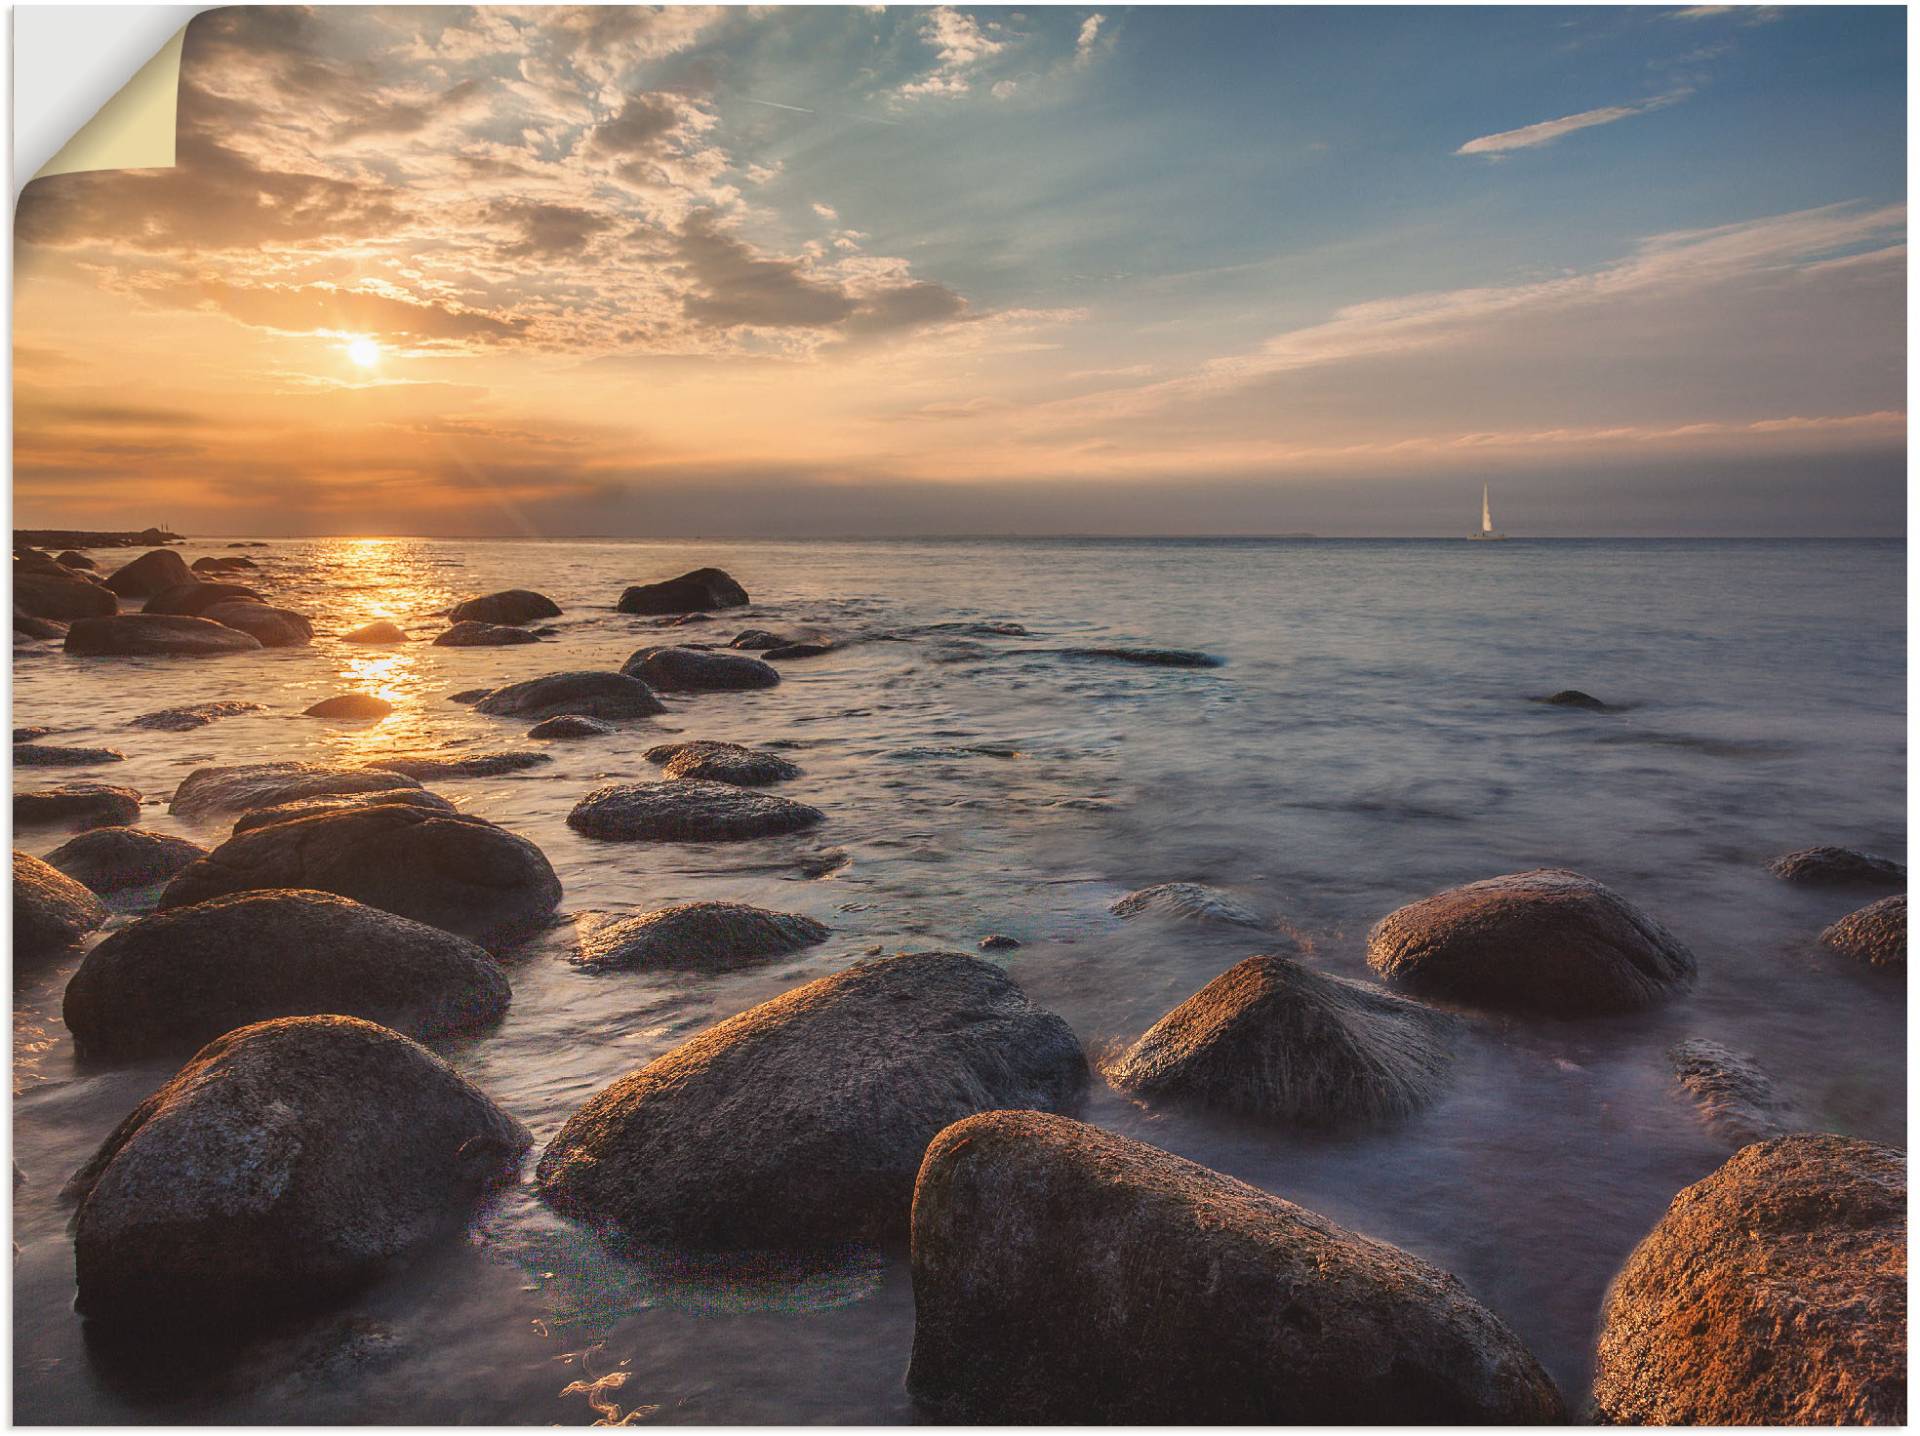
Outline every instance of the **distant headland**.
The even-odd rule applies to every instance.
[[[149,547],[184,542],[184,536],[159,528],[150,528],[140,531],[26,530],[15,530],[13,536],[15,547],[58,548]]]

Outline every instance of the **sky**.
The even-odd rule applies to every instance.
[[[770,536],[969,534],[1455,534],[1475,525],[1484,482],[1504,530],[1544,535],[1905,534],[1905,12],[1898,7],[1332,8],[499,8],[232,7],[197,17],[184,44],[176,167],[51,177],[28,185],[15,218],[15,523],[231,534]]]

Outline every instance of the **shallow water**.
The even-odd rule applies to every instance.
[[[1263,942],[1258,934],[1114,919],[1107,905],[1134,886],[1183,879],[1222,885],[1283,915],[1328,971],[1363,976],[1366,928],[1395,906],[1456,882],[1539,865],[1567,865],[1614,885],[1680,934],[1701,962],[1697,988],[1652,1014],[1575,1024],[1476,1016],[1447,1096],[1415,1120],[1376,1132],[1304,1137],[1094,1089],[1082,1115],[1252,1182],[1447,1267],[1520,1333],[1578,1405],[1605,1283],[1674,1193],[1728,1155],[1673,1085],[1664,1052],[1683,1037],[1708,1036],[1758,1057],[1813,1126],[1904,1144],[1904,988],[1849,971],[1811,946],[1818,929],[1866,899],[1788,888],[1763,871],[1771,855],[1823,841],[1905,857],[1904,546],[1896,542],[1395,542],[470,543],[394,541],[277,542],[250,550],[275,601],[316,616],[314,646],[213,660],[70,660],[45,643],[16,649],[14,724],[57,727],[49,742],[119,747],[125,763],[16,774],[22,787],[93,778],[141,789],[144,825],[216,843],[228,825],[170,818],[165,797],[194,767],[288,758],[353,762],[427,750],[527,748],[526,721],[478,716],[446,695],[569,668],[611,668],[661,629],[610,610],[622,587],[713,562],[742,579],[756,603],[685,633],[718,642],[745,626],[887,638],[786,665],[775,690],[668,698],[672,712],[604,739],[552,745],[553,762],[515,775],[429,785],[542,846],[566,885],[565,918],[720,896],[819,917],[835,936],[793,960],[712,978],[582,973],[563,961],[570,922],[508,959],[515,1003],[498,1028],[438,1048],[545,1141],[587,1096],[706,1025],[877,949],[970,948],[997,931],[1025,944],[1000,958],[1036,1001],[1063,1014],[1097,1058]],[[73,1262],[60,1186],[120,1118],[177,1066],[77,1067],[58,1012],[71,961],[15,985],[15,1046],[15,1418],[22,1422],[588,1422],[605,1415],[702,1422],[903,1422],[913,1306],[903,1251],[851,1249],[824,1266],[621,1257],[539,1205],[525,1181],[479,1210],[471,1227],[356,1301],[186,1367],[91,1345],[71,1310]],[[825,809],[826,824],[796,836],[724,847],[594,843],[564,826],[567,810],[599,782],[652,776],[641,751],[675,735],[779,744],[806,772],[779,790]],[[450,601],[508,586],[539,588],[567,611],[541,646],[359,650],[338,636],[379,616],[430,636]],[[1200,648],[1227,660],[1217,669],[1147,669],[1053,652],[1103,642]],[[208,699],[253,699],[270,709],[181,734],[126,727],[141,712]],[[377,690],[398,706],[379,724],[292,717],[324,695]],[[1568,686],[1625,706],[1600,715],[1526,701]],[[28,828],[15,843],[44,854],[68,834]],[[185,558],[230,552],[224,540],[184,546]],[[1011,622],[1029,635],[966,630]]]

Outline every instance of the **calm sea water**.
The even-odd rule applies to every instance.
[[[395,541],[280,542],[254,551],[274,600],[316,616],[314,646],[211,661],[68,660],[49,644],[16,650],[13,721],[127,753],[100,770],[26,772],[26,785],[93,777],[141,789],[147,826],[215,843],[226,828],[171,819],[164,800],[194,767],[287,758],[359,762],[395,752],[526,747],[525,722],[477,716],[447,694],[569,668],[612,668],[659,629],[610,610],[622,587],[714,562],[743,580],[755,606],[687,634],[721,641],[747,625],[900,637],[789,665],[777,690],[671,699],[671,713],[607,740],[555,745],[552,763],[517,775],[432,786],[540,844],[564,880],[566,916],[727,897],[821,918],[835,937],[804,957],[725,977],[585,975],[562,961],[568,925],[509,960],[515,1003],[499,1028],[440,1051],[545,1139],[592,1093],[712,1022],[880,949],[971,948],[988,932],[1019,937],[1007,968],[1098,1057],[1261,944],[1248,932],[1123,925],[1106,906],[1133,886],[1190,879],[1233,888],[1285,914],[1329,971],[1363,976],[1365,930],[1394,906],[1465,880],[1551,863],[1610,882],[1682,935],[1701,961],[1695,992],[1645,1016],[1573,1024],[1477,1017],[1448,1096],[1414,1121],[1380,1131],[1310,1138],[1093,1090],[1083,1115],[1305,1204],[1447,1267],[1522,1334],[1576,1404],[1582,1398],[1604,1285],[1674,1193],[1728,1155],[1672,1086],[1664,1051],[1682,1037],[1709,1036],[1756,1055],[1814,1126],[1904,1143],[1904,995],[1816,953],[1812,936],[1860,900],[1790,889],[1762,869],[1779,851],[1829,841],[1905,857],[1904,546],[1896,542],[1404,542],[470,543]],[[622,1258],[542,1208],[524,1183],[478,1211],[470,1229],[351,1303],[192,1368],[92,1346],[74,1314],[65,1178],[174,1066],[77,1067],[57,1013],[71,962],[15,986],[15,1045],[15,1418],[23,1422],[581,1422],[640,1411],[656,1422],[903,1421],[913,1306],[903,1250],[859,1251],[826,1270]],[[651,776],[640,752],[672,735],[787,744],[806,774],[781,790],[825,809],[827,824],[801,837],[721,847],[593,844],[563,824],[572,803],[601,781]],[[382,615],[431,636],[450,601],[512,585],[544,590],[567,610],[539,647],[359,650],[338,635]],[[1200,648],[1227,660],[1216,670],[1159,670],[1069,660],[1045,650],[1095,641]],[[209,698],[258,700],[271,710],[178,735],[126,727],[140,712]],[[399,706],[379,724],[327,724],[294,716],[320,696],[374,689]],[[1566,686],[1630,707],[1599,716],[1526,701]],[[929,625],[1022,623],[1032,636],[977,636]],[[15,842],[42,854],[66,835],[28,829]],[[823,849],[846,861],[817,879]]]

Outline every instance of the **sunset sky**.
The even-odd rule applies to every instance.
[[[1905,16],[1901,10],[1698,7],[1682,9],[226,9],[193,22],[183,59],[178,167],[37,180],[22,197],[16,228],[16,524],[135,527],[164,520],[191,534],[742,535],[980,533],[1456,534],[1475,521],[1483,479],[1508,530],[1541,534],[1904,533],[1905,359]]]

